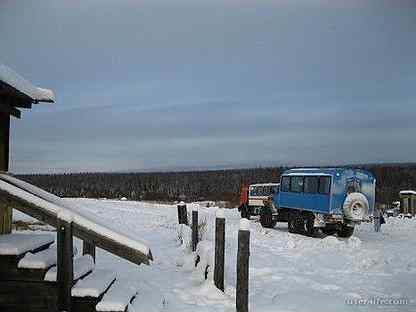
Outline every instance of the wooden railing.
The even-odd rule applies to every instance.
[[[58,303],[59,311],[70,311],[71,299],[71,289],[73,285],[73,236],[77,237],[83,240],[83,252],[95,256],[95,247],[98,247],[138,265],[142,263],[149,264],[153,259],[151,251],[148,247],[138,240],[136,241],[120,233],[95,223],[94,220],[89,219],[72,210],[70,203],[63,199],[25,182],[3,173],[0,173],[0,207],[12,207],[30,216],[54,227],[57,229],[57,272],[58,294]]]

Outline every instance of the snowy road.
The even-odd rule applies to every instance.
[[[416,220],[401,220],[391,217],[382,228],[382,233],[374,233],[371,224],[364,224],[358,227],[354,236],[347,240],[341,240],[331,236],[323,239],[311,238],[287,233],[287,226],[281,222],[274,230],[264,230],[256,220],[251,220],[250,311],[324,311],[416,311]],[[100,250],[97,256],[97,267],[117,269],[120,278],[138,283],[139,294],[134,303],[134,311],[146,312],[157,311],[234,311],[235,292],[235,270],[239,216],[236,209],[226,211],[226,281],[227,289],[225,294],[216,290],[211,283],[202,281],[201,276],[192,270],[177,239],[177,223],[176,208],[171,206],[132,202],[103,200],[71,199],[100,220],[127,233],[131,236],[147,241],[151,247],[155,260],[152,266],[136,266]],[[374,305],[368,304],[356,305],[348,304],[348,300],[364,299],[364,300],[393,298],[408,299],[407,305]],[[216,208],[200,208],[200,220],[206,219],[208,225],[204,239],[213,240],[213,227]]]

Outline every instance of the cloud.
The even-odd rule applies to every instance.
[[[409,141],[415,131],[414,121],[416,94],[414,87],[416,44],[413,39],[416,28],[415,6],[404,6],[405,2],[373,1],[348,2],[348,7],[340,9],[346,1],[307,1],[217,1],[208,3],[183,1],[168,4],[164,1],[99,1],[33,2],[24,5],[10,0],[0,3],[0,40],[3,61],[37,85],[53,88],[59,101],[53,106],[38,105],[12,125],[12,171],[26,171],[115,170],[199,166],[275,163],[331,163],[406,160],[415,152]]]

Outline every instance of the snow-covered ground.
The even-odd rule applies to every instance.
[[[250,311],[257,311],[372,311],[416,311],[416,220],[389,218],[380,233],[375,233],[371,224],[364,224],[358,227],[353,237],[345,240],[330,236],[323,239],[311,238],[288,233],[286,224],[278,223],[275,229],[264,230],[256,220],[251,220],[250,295]],[[138,295],[130,311],[150,312],[155,311],[189,312],[210,311],[234,311],[236,272],[237,237],[240,219],[237,209],[225,210],[226,222],[226,294],[217,290],[210,281],[204,281],[201,272],[193,269],[189,253],[178,241],[177,211],[175,206],[123,201],[80,199],[70,199],[103,222],[124,231],[129,235],[148,242],[155,260],[151,266],[142,265],[138,267],[101,250],[97,253],[97,267],[117,270],[119,278],[136,284],[139,290]],[[216,208],[200,208],[200,222],[206,219],[207,226],[203,238],[213,241]],[[369,304],[355,305],[349,304],[352,299],[379,300],[390,298],[407,299],[407,305],[373,305]]]

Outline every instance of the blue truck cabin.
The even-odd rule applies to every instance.
[[[274,199],[276,207],[283,208],[305,210],[325,214],[342,215],[344,202],[348,194],[354,192],[362,193],[368,201],[368,217],[373,214],[375,202],[375,178],[371,173],[360,169],[330,168],[301,168],[297,169],[292,169],[284,172],[281,178],[281,184],[280,191]]]

